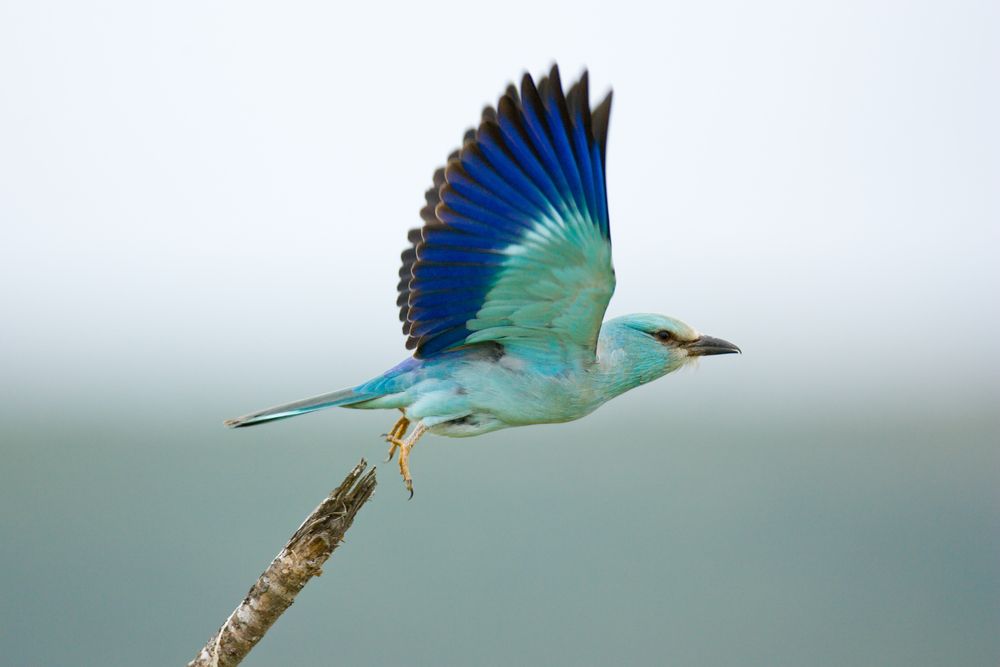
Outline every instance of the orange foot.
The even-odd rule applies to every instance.
[[[412,448],[422,435],[427,431],[427,427],[421,422],[418,422],[416,427],[412,433],[403,441],[398,446],[400,450],[399,462],[400,472],[407,490],[409,491],[409,496],[412,500],[413,494],[413,485],[408,463],[408,459]]]
[[[409,426],[410,422],[405,415],[399,419],[388,433],[383,436],[390,445],[386,462],[391,461],[397,449],[401,448],[404,444],[403,437]]]

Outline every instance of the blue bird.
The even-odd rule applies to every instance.
[[[402,415],[386,436],[390,461],[398,450],[400,472],[411,497],[414,491],[408,462],[413,445],[427,432],[452,437],[469,437],[513,426],[576,421],[620,394],[676,370],[697,357],[740,352],[732,343],[705,335],[677,319],[656,314],[631,314],[601,323],[615,287],[605,183],[606,146],[612,94],[591,110],[586,72],[565,94],[557,66],[537,83],[525,73],[519,90],[510,84],[495,107],[485,107],[478,129],[466,132],[463,144],[435,174],[422,211],[423,227],[409,231],[410,247],[403,252],[397,303],[412,357],[377,377],[357,386],[260,411],[225,422],[235,428],[291,417],[334,406],[367,409],[398,409]]]

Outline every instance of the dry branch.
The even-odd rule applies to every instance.
[[[290,606],[299,592],[311,578],[321,574],[323,564],[342,540],[356,513],[371,496],[376,485],[375,468],[363,474],[367,464],[363,458],[338,488],[333,491],[306,519],[252,587],[245,598],[187,667],[229,667],[239,664],[284,611]]]

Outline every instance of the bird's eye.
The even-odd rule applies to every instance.
[[[659,330],[654,333],[654,335],[657,339],[665,342],[670,340],[674,337],[671,332],[667,330]]]

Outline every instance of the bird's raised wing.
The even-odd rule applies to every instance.
[[[590,112],[587,73],[564,96],[557,66],[536,86],[528,74],[523,77],[520,93],[510,85],[496,108],[485,108],[479,130],[467,132],[463,147],[450,156],[446,167],[437,171],[422,214],[424,227],[410,231],[411,247],[402,254],[398,303],[408,346],[419,357],[427,357],[447,349],[491,341],[505,345],[529,345],[536,349],[562,349],[593,356],[603,316],[614,289],[604,166],[611,95]]]

